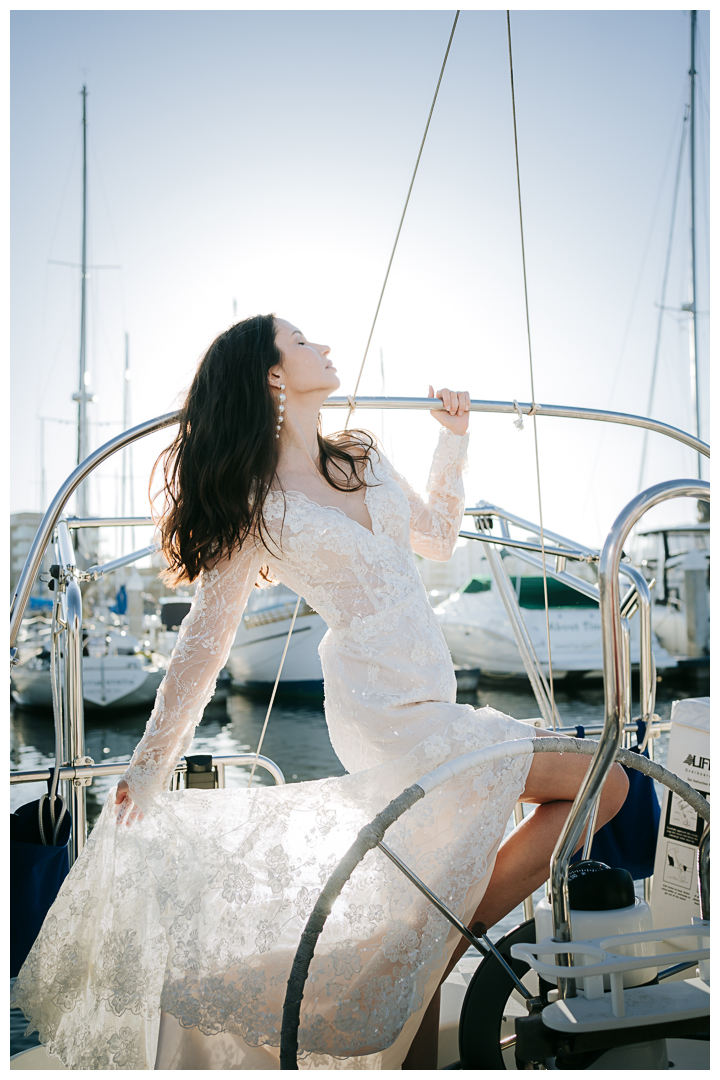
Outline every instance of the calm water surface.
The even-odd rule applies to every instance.
[[[330,744],[320,699],[289,699],[280,697],[275,702],[261,752],[279,765],[289,784],[345,773]],[[189,752],[226,754],[255,752],[267,710],[267,699],[234,692],[226,700],[210,702]],[[96,762],[128,761],[143,732],[150,709],[125,713],[107,712],[86,714],[86,753]],[[11,715],[11,769],[16,770],[52,765],[55,759],[52,714],[13,708]],[[479,707],[489,705],[521,720],[538,716],[538,708],[531,690],[515,685],[511,688],[499,682],[485,683],[475,692],[459,694],[457,699]],[[556,699],[563,724],[602,725],[604,712],[601,685],[576,686],[556,689]],[[659,684],[656,710],[663,720],[669,720],[673,700],[709,693],[707,686],[669,687]],[[96,822],[110,789],[118,782],[115,777],[97,779],[88,790],[88,815],[90,827]],[[11,809],[38,798],[46,789],[45,784],[28,784],[11,787]],[[36,1043],[36,1037],[22,1038],[25,1021],[16,1014],[11,1016],[11,1054]],[[521,906],[495,926],[490,936],[496,940],[524,918]],[[227,767],[226,786],[239,787],[248,785],[249,769]],[[664,763],[667,751],[667,736],[656,741],[655,758]],[[258,771],[252,783],[273,783],[267,772]]]

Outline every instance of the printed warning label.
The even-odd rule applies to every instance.
[[[664,882],[688,892],[692,889],[694,882],[694,871],[696,859],[695,849],[674,843],[667,843],[666,856],[663,877]]]
[[[668,796],[663,835],[670,840],[679,841],[698,846],[704,824],[689,804],[674,792],[668,790]],[[709,797],[706,792],[698,792],[705,797]]]
[[[654,926],[658,928],[687,925],[699,912],[699,890],[697,866],[697,851],[704,824],[687,801],[665,787],[655,861],[651,903]],[[709,698],[679,700],[673,704],[671,732],[666,767],[707,798],[710,786]],[[668,938],[670,945],[680,949],[688,948],[687,938]]]

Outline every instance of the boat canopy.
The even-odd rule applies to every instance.
[[[547,583],[549,608],[584,607],[597,608],[597,603],[592,597],[586,596],[561,582],[548,578]],[[545,609],[544,595],[543,578],[539,576],[521,576],[520,581],[519,605],[527,609]],[[475,575],[461,588],[460,593],[477,593],[491,590],[493,583],[490,576]],[[511,576],[512,585],[517,591],[517,577]]]

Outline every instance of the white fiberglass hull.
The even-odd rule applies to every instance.
[[[457,667],[477,668],[490,675],[524,676],[524,668],[505,609],[493,590],[488,592],[454,594],[435,609],[453,660]],[[549,618],[553,673],[556,677],[572,674],[601,674],[603,664],[599,610],[586,607],[550,607]],[[548,654],[545,610],[522,608],[522,614],[533,646],[544,671],[548,672]],[[655,639],[653,650],[658,671],[676,667],[676,661]],[[637,619],[631,621],[631,660],[635,664],[639,663],[639,642]]]
[[[236,634],[227,665],[234,681],[241,685],[274,684],[287,639],[297,598],[290,590],[281,586],[271,591],[269,604],[265,591],[249,605]],[[280,677],[280,684],[301,684],[320,687],[323,677],[317,648],[327,631],[327,625],[321,617],[301,601]]]
[[[112,707],[123,708],[151,704],[165,672],[163,667],[148,662],[145,657],[119,655],[121,656],[83,657],[83,695],[85,707],[90,708]],[[31,659],[27,664],[19,665],[13,670],[11,688],[13,698],[18,704],[29,707],[52,708],[52,693],[49,667],[36,665]]]

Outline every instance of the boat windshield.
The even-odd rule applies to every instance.
[[[548,578],[547,584],[548,592],[548,603],[550,608],[585,607],[598,609],[596,601],[561,582]],[[520,582],[519,605],[527,609],[545,609],[544,590],[542,576],[522,576]],[[474,593],[490,591],[493,585],[491,577],[475,575],[461,588],[460,593]],[[513,587],[517,590],[517,577],[510,577]]]
[[[703,530],[699,531],[677,532],[667,533],[667,547],[669,557],[684,554],[693,550],[698,550],[702,551],[709,550],[709,531]]]

